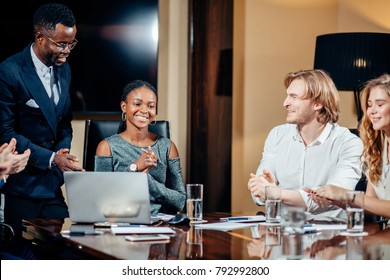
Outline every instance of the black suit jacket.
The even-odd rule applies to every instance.
[[[25,170],[17,174],[10,176],[1,192],[14,196],[29,198],[53,198],[63,183],[63,173],[56,167],[50,170],[49,161],[52,154],[62,148],[70,148],[72,136],[72,130],[71,123],[72,117],[69,92],[71,74],[69,65],[66,63],[59,67],[57,73],[61,88],[60,98],[56,107],[51,101],[35,69],[30,52],[31,44],[22,51],[8,58],[0,64],[0,143],[9,142],[13,136],[17,141],[17,149],[20,154],[27,149],[31,150],[30,160]]]

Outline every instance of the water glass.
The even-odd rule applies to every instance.
[[[290,234],[303,234],[304,232],[304,225],[306,221],[306,217],[305,210],[303,207],[288,206],[284,206],[282,210],[282,222],[283,232]]]
[[[201,223],[203,219],[203,210],[202,212],[203,204],[203,184],[187,184],[186,186],[187,202],[186,206],[187,208],[187,215],[192,223]]]
[[[346,200],[347,222],[347,232],[352,233],[362,233],[364,229],[364,192],[362,191],[349,191],[346,195]],[[357,205],[356,200],[359,199],[359,204],[361,205]]]
[[[277,186],[266,186],[265,189],[265,200],[266,222],[268,223],[280,223],[281,221],[281,188]]]

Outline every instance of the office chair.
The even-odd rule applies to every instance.
[[[85,127],[85,131],[83,159],[83,168],[87,171],[94,171],[94,164],[96,149],[101,140],[102,140],[109,136],[113,135],[117,133],[121,122],[120,120],[86,120]],[[170,129],[169,122],[164,120],[160,120],[153,124],[149,124],[149,131],[167,138],[170,138]]]
[[[365,175],[363,173],[362,176],[358,182],[355,188],[355,190],[363,191],[365,192],[366,190],[367,180]],[[360,131],[356,128],[349,128],[350,132],[354,134],[359,137],[360,137],[359,132]]]
[[[13,228],[9,225],[3,222],[0,222],[0,246],[2,246],[4,242],[6,242],[10,241],[14,238],[15,234]]]

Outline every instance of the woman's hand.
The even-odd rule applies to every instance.
[[[345,205],[344,201],[345,201],[346,194],[348,190],[343,188],[331,185],[325,185],[327,186],[322,186],[316,189],[315,190],[306,188],[304,189],[315,202],[321,207],[326,207],[332,205],[336,205],[343,208]]]
[[[150,146],[149,145],[148,149],[141,148],[142,152],[143,152],[139,158],[135,161],[136,164],[139,172],[148,172],[151,167],[157,167],[157,157]]]

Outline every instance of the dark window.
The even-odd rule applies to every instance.
[[[82,1],[57,1],[69,6],[75,14],[78,31],[76,38],[80,41],[72,51],[69,60],[72,70],[72,81],[71,94],[73,111],[77,114],[106,113],[116,113],[120,112],[119,102],[122,89],[127,82],[136,79],[141,79],[149,82],[157,88],[158,34],[158,0],[113,0],[109,1],[97,0]],[[35,10],[39,5],[48,1],[30,1],[20,6],[20,2],[10,1],[9,8],[1,10],[0,15],[1,26],[4,26],[1,38],[0,61],[23,49],[33,38],[32,16]]]

